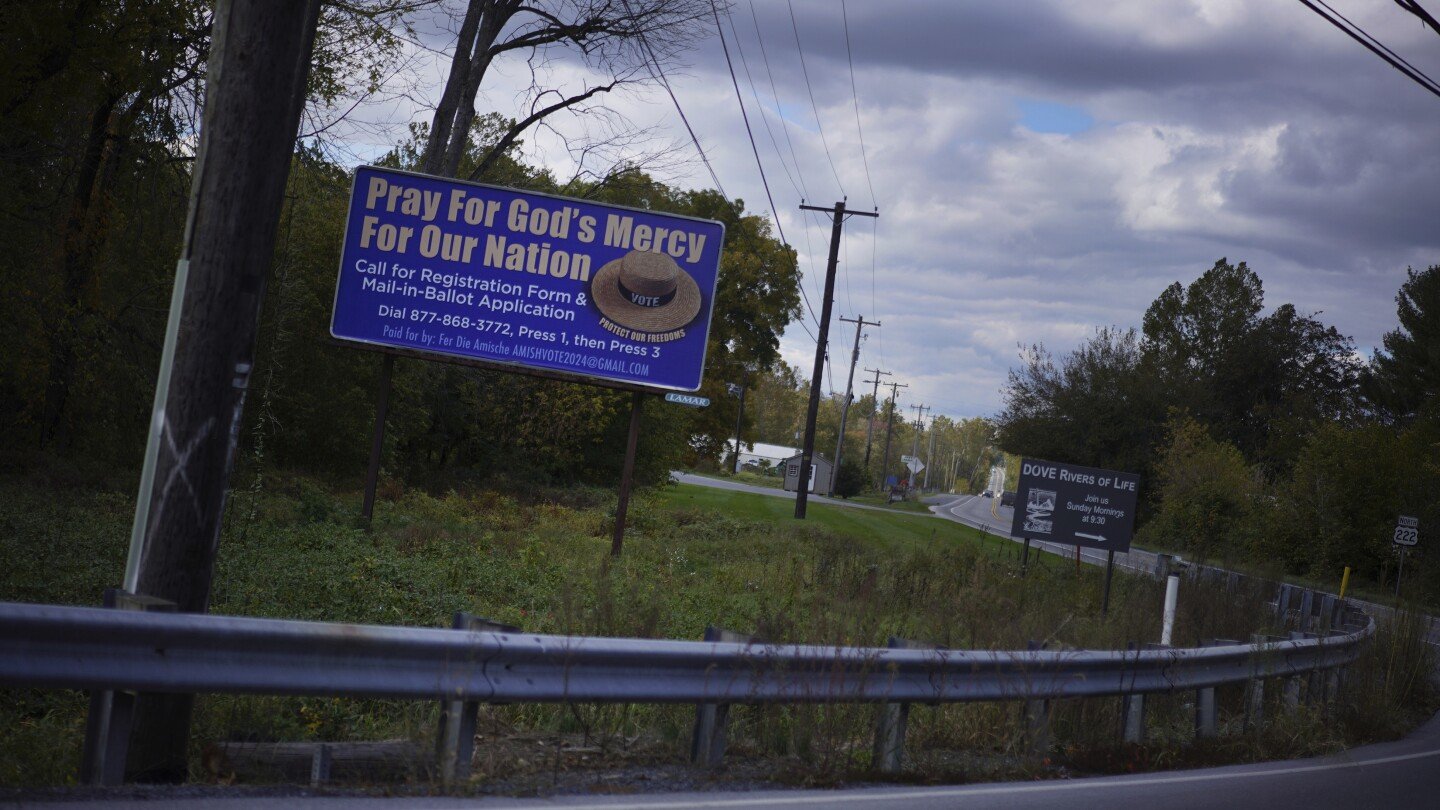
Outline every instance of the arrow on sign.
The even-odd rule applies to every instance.
[[[1090,534],[1076,532],[1075,535],[1077,537],[1089,539],[1099,542],[1105,542],[1106,538],[1102,536]]]

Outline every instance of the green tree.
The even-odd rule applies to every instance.
[[[1185,415],[1178,415],[1171,420],[1167,445],[1157,465],[1154,485],[1159,491],[1160,507],[1140,533],[1140,542],[1185,551],[1202,560],[1240,556],[1249,550],[1257,499],[1263,497],[1256,476],[1247,465],[1241,453],[1230,443],[1213,439],[1202,424]]]
[[[1388,422],[1402,424],[1423,416],[1431,419],[1440,418],[1435,404],[1440,391],[1440,265],[1432,265],[1422,272],[1407,268],[1407,278],[1396,297],[1399,326],[1384,336],[1382,349],[1375,353],[1365,375],[1363,390],[1366,403],[1373,412]]]

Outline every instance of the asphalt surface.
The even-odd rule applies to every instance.
[[[563,808],[570,810],[734,809],[747,810],[847,807],[906,810],[965,807],[1004,808],[1076,808],[1080,810],[1108,810],[1112,808],[1265,808],[1271,810],[1330,808],[1434,808],[1440,795],[1440,717],[1433,718],[1404,740],[1361,747],[1331,757],[1137,775],[1016,783],[996,783],[943,787],[757,791],[746,793],[716,792],[619,796],[563,796],[540,799],[415,797],[302,796],[222,798],[191,795],[173,799],[152,793],[148,798],[103,801],[104,808],[146,810],[189,808],[204,810],[307,808],[395,808],[437,810],[468,808]],[[64,802],[65,807],[102,806],[100,802]],[[21,807],[58,805],[42,802],[11,805]]]
[[[781,498],[794,502],[796,493],[780,489],[746,484],[727,480],[708,477],[676,470],[671,472],[672,479],[678,482],[720,489],[745,492]],[[909,512],[872,505],[856,503],[842,499],[810,494],[806,503],[820,503],[850,508],[905,514],[920,514],[913,512]]]

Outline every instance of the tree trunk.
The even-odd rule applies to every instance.
[[[421,171],[430,174],[439,173],[449,142],[456,111],[459,107],[468,75],[470,55],[473,50],[479,20],[488,4],[488,0],[471,0],[460,29],[449,75],[440,101],[433,117],[428,140],[421,161]]]
[[[106,96],[93,112],[63,232],[61,267],[62,281],[61,296],[51,328],[51,346],[41,424],[40,444],[42,448],[56,444],[63,447],[68,440],[65,419],[70,390],[75,376],[76,350],[85,293],[91,282],[93,243],[91,236],[90,213],[100,194],[102,167],[107,155],[111,119],[119,100],[117,95]]]
[[[220,0],[216,13],[199,157],[196,162],[186,243],[181,256],[190,266],[173,366],[171,391],[160,421],[154,488],[140,495],[149,505],[137,591],[175,602],[183,612],[206,611],[228,482],[253,360],[259,314],[306,85],[320,0]],[[146,695],[137,710],[128,776],[144,781],[181,781],[187,776],[188,724],[192,695]]]
[[[475,116],[475,101],[479,88],[493,59],[492,48],[503,27],[514,14],[513,4],[501,3],[499,8],[491,7],[485,17],[476,38],[473,55],[468,66],[462,96],[456,109],[454,125],[444,149],[444,156],[440,171],[444,176],[455,177],[469,141],[469,132]]]

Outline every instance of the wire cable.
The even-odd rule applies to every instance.
[[[863,166],[868,188],[871,196],[872,206],[878,208],[873,185],[868,164],[868,160],[863,137],[863,131],[858,103],[858,92],[856,84],[851,43],[848,25],[848,13],[845,0],[841,0],[842,14],[845,36],[846,51],[856,120]]]
[[[727,201],[731,198],[725,191],[720,180],[673,90],[645,34],[641,31],[639,38],[647,56],[646,63],[647,72],[663,87],[670,98],[691,138],[703,163],[708,171],[716,188]],[[621,0],[628,14],[633,15],[628,0]]]
[[[782,242],[788,246],[770,188],[763,164],[759,154],[737,79],[724,33],[715,3],[711,0],[710,5],[725,58],[744,124],[764,189],[774,217],[776,228]]]
[[[1397,56],[1392,56],[1384,46],[1357,26],[1350,24],[1355,30],[1323,11],[1310,0],[1298,0],[1304,5],[1366,48],[1425,89],[1440,98],[1440,85],[1422,72],[1406,65],[1410,64]]]
[[[753,78],[738,30],[734,23],[732,14],[727,6],[726,19],[737,48],[738,53],[751,90],[753,100],[778,160],[786,176],[797,196],[804,198],[802,191],[784,158],[783,153],[779,147],[764,106],[759,97],[757,86]]]
[[[1356,24],[1322,0],[1316,0],[1320,5],[1360,33],[1367,39],[1403,64],[1408,68],[1422,76],[1433,85],[1440,85],[1419,69],[1389,48]]]
[[[802,193],[802,200],[810,197],[804,179],[798,155],[793,145],[779,99],[777,90],[758,20],[754,7],[753,0],[749,0],[751,15],[767,76],[772,92],[777,118],[780,122],[796,173]]]
[[[828,161],[842,197],[846,196],[843,184],[840,179],[824,133],[813,91],[813,87],[809,78],[796,19],[791,0],[787,0],[792,27],[802,70],[802,76],[804,80],[815,117],[818,132]]]

